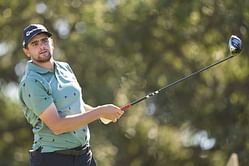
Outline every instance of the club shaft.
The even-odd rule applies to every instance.
[[[183,81],[188,79],[201,73],[204,71],[208,70],[208,69],[213,67],[225,61],[234,57],[234,55],[231,55],[227,57],[218,61],[203,68],[190,74],[191,75],[188,75],[169,84],[165,86],[160,89],[153,92],[147,95],[136,100],[121,107],[121,110],[126,110],[132,106],[138,103],[160,93],[162,91],[164,91],[169,88],[178,84]]]
[[[231,57],[235,57],[232,55],[230,56],[229,56],[221,60],[207,66],[199,70],[192,73],[191,74],[184,77],[176,81],[171,83],[164,87],[158,90],[159,92],[167,89],[181,82],[190,78],[199,74],[204,71],[208,70],[208,69],[213,67],[227,60],[233,58]]]

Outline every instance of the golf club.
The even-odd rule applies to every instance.
[[[124,111],[126,111],[127,110],[134,105],[140,103],[140,102],[158,94],[163,91],[167,90],[167,89],[176,85],[183,81],[188,79],[199,74],[204,71],[208,70],[208,69],[213,67],[225,61],[234,57],[240,53],[242,48],[242,43],[239,37],[232,35],[229,40],[228,45],[229,49],[231,54],[223,59],[220,60],[201,69],[190,74],[167,85],[147,95],[136,100],[125,105],[119,108]],[[105,124],[107,124],[111,122],[111,120],[102,118],[100,120]]]

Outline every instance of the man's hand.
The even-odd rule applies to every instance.
[[[109,121],[115,122],[123,115],[124,111],[122,111],[119,107],[112,104],[105,104],[107,105],[98,106],[97,109],[99,109],[100,113],[100,117],[106,119],[111,120]]]

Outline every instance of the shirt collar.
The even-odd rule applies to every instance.
[[[33,63],[32,64],[32,60],[29,60],[27,63],[27,69],[38,73],[43,74],[50,72],[51,72],[51,71],[45,68],[39,66]],[[56,69],[56,62],[54,64]]]

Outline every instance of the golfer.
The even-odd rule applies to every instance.
[[[101,118],[105,118],[115,122],[122,116],[123,112],[115,105],[109,104],[93,107],[83,102],[81,88],[71,68],[67,63],[54,60],[53,55],[54,46],[53,45],[52,34],[42,24],[31,24],[26,27],[23,32],[23,50],[26,56],[31,59],[27,63],[25,73],[19,85],[19,96],[24,108],[24,114],[28,122],[32,125],[34,137],[32,148],[30,151],[30,166],[37,166],[95,166],[96,164],[91,151],[89,142],[90,140],[90,132],[89,134],[88,124]]]

